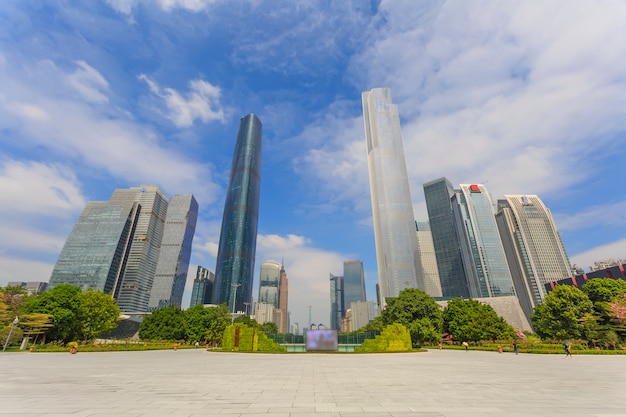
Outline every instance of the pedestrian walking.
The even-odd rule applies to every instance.
[[[469,342],[464,341],[462,344],[462,346],[464,346],[466,351],[468,351],[469,344],[467,343]]]
[[[573,357],[571,351],[571,344],[567,342],[566,342],[563,344],[566,355],[566,359],[568,357]]]
[[[518,346],[516,342],[513,342],[513,350],[516,355],[518,354]]]

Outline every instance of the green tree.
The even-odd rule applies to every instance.
[[[48,330],[47,335],[53,340],[57,340],[67,342],[80,339],[82,335],[82,320],[81,313],[82,293],[80,288],[66,284],[61,284],[54,287],[48,291],[33,298],[28,299],[24,304],[23,309],[26,314],[33,313],[39,313],[50,314],[53,318],[52,322],[54,326]]]
[[[593,304],[585,293],[575,287],[571,286],[561,285],[546,295],[542,304],[538,305],[531,317],[535,332],[541,337],[560,340],[573,339],[579,339],[584,336],[585,324],[582,320],[584,316],[593,313]]]
[[[205,341],[206,331],[210,324],[211,318],[211,313],[209,310],[213,307],[205,307],[199,304],[184,311],[183,313],[186,326],[186,336],[187,340],[201,342]]]
[[[398,297],[388,299],[386,307],[381,316],[383,326],[387,326],[394,323],[399,323],[409,329],[411,335],[411,339],[414,344],[421,344],[425,342],[432,342],[440,340],[442,331],[442,312],[440,306],[424,291],[414,288],[408,288],[401,291]]]
[[[241,323],[251,327],[257,324],[257,322],[248,315],[243,314],[239,316],[234,319],[233,323]]]
[[[90,339],[96,338],[101,334],[109,331],[115,328],[120,315],[120,311],[115,301],[111,296],[100,291],[89,290],[81,294],[81,305],[80,314],[83,338]]]
[[[609,302],[619,295],[626,294],[626,281],[609,278],[593,278],[582,286],[582,290],[593,303],[605,302]]]
[[[271,322],[267,322],[262,324],[259,326],[260,331],[261,331],[267,334],[278,334],[279,332],[278,326],[275,323]]]
[[[24,335],[29,337],[36,336],[32,344],[36,344],[38,337],[43,334],[47,332],[50,328],[54,326],[52,322],[53,318],[52,315],[43,313],[32,313],[23,315],[21,319],[20,325],[25,328]]]
[[[497,340],[508,339],[515,337],[515,333],[513,329],[503,318],[498,316],[491,306],[484,304],[472,299],[466,300],[458,298],[450,301],[443,312],[443,326],[445,331],[453,336],[456,340],[465,341]]]
[[[209,318],[208,326],[205,333],[205,340],[214,344],[214,345],[221,344],[225,329],[230,323],[230,313],[226,304],[221,304],[219,306],[208,308]]]
[[[139,335],[141,339],[148,340],[182,340],[186,338],[186,333],[185,322],[182,310],[172,305],[154,311],[149,315],[145,316],[139,328]]]
[[[26,289],[20,286],[8,286],[0,289],[0,322],[8,323],[12,321],[14,317],[19,316],[23,313],[22,309],[27,300],[34,297],[28,295]],[[5,310],[3,314],[1,310]],[[4,318],[1,317],[4,314]]]

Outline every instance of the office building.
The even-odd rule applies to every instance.
[[[349,260],[344,261],[343,272],[343,305],[348,308],[352,302],[362,301],[366,301],[365,279],[364,274],[363,263],[359,260]]]
[[[495,218],[495,209],[491,196],[483,184],[461,184],[459,189],[452,198],[453,213],[461,251],[461,255],[471,298],[495,297],[516,295],[511,275]]]
[[[345,314],[345,309],[343,293],[343,288],[344,278],[340,276],[336,276],[331,273],[330,276],[330,328],[334,330],[341,330],[341,322]]]
[[[33,281],[29,282],[9,282],[6,287],[19,287],[25,289],[29,295],[42,293],[46,291],[48,284],[47,282],[40,282]]]
[[[452,198],[454,194],[454,189],[451,182],[444,177],[428,182],[423,185],[430,226],[443,298],[453,298],[458,297],[465,298],[470,297],[462,261],[452,210]]]
[[[274,315],[276,308],[272,304],[261,302],[257,302],[255,305],[255,320],[260,324],[264,324],[270,322],[274,322]]]
[[[416,228],[420,266],[422,275],[424,277],[425,287],[425,292],[432,297],[442,297],[442,292],[437,263],[430,225],[428,221],[418,221],[416,224]]]
[[[262,124],[256,115],[250,114],[241,119],[239,130],[234,152],[224,210],[217,257],[213,300],[214,304],[227,303],[230,311],[245,311],[245,306],[252,302],[252,293],[257,231],[260,190]]]
[[[378,314],[378,309],[374,301],[369,301],[363,300],[350,303],[351,316],[352,320],[351,325],[352,327],[350,331],[357,331],[366,326],[369,322],[373,321]]]
[[[149,309],[153,310],[171,305],[181,308],[183,295],[188,272],[198,212],[198,204],[192,194],[173,196],[169,201],[160,251],[155,277],[150,295]]]
[[[503,200],[498,200],[498,211],[496,215],[496,219],[517,295],[525,313],[529,318],[535,307],[541,303],[546,294],[545,284],[557,281],[571,274],[572,269],[566,252],[550,211],[537,195],[505,195]]]
[[[278,310],[280,318],[276,323],[278,327],[280,333],[287,333],[289,329],[289,317],[290,319],[288,308],[288,278],[285,270],[283,265],[281,265],[280,273],[279,288],[279,305]]]
[[[193,285],[190,303],[190,307],[200,304],[201,305],[211,304],[211,299],[214,281],[215,277],[213,273],[203,266],[197,266],[196,275]]]
[[[258,302],[263,303],[270,304],[275,308],[279,308],[279,287],[281,266],[279,263],[272,261],[266,261],[261,264],[260,273],[259,291]]]
[[[397,106],[392,103],[390,90],[386,88],[378,88],[362,94],[362,100],[368,162],[369,178],[372,206],[380,298],[384,308],[386,297],[397,297],[400,291],[406,288],[424,288],[423,278],[418,273],[418,253],[412,204]]]

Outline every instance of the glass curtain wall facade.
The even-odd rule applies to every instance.
[[[192,194],[172,196],[168,204],[164,230],[155,277],[150,296],[149,309],[152,310],[173,305],[180,308],[182,304],[183,293],[187,279],[192,247],[192,243],[195,232],[198,212],[198,203]]]
[[[285,270],[283,265],[281,265],[280,273],[279,288],[279,302],[280,320],[278,324],[279,332],[283,333],[287,333],[289,329],[289,324],[288,297],[288,278]]]
[[[261,264],[258,302],[263,303],[270,304],[275,308],[279,308],[279,287],[281,266],[279,263],[272,261],[266,261]]]
[[[498,211],[496,219],[518,297],[523,310],[529,318],[535,307],[541,303],[546,294],[545,284],[559,280],[571,274],[570,262],[550,211],[537,195],[505,195],[505,200],[498,200]]]
[[[214,274],[206,268],[201,266],[197,266],[196,275],[193,285],[190,303],[190,307],[200,304],[202,305],[211,303],[211,299],[214,280]]]
[[[342,304],[348,308],[353,302],[362,301],[366,301],[366,294],[363,264],[360,260],[349,260],[344,262],[343,300]]]
[[[454,195],[454,189],[452,184],[447,178],[443,177],[423,184],[425,198],[437,264],[442,294],[446,298],[453,298],[457,297],[468,298],[469,294],[459,246],[459,241],[455,227],[455,223],[452,211],[452,204],[451,200]]]
[[[480,298],[516,295],[512,279],[495,219],[495,209],[490,195],[483,184],[462,184],[452,200],[457,232],[459,239],[464,267],[470,292],[470,298]]]
[[[330,325],[333,330],[341,330],[341,321],[345,314],[345,306],[343,302],[344,298],[343,296],[344,278],[330,274]]]
[[[80,287],[83,290],[100,290],[107,294],[113,295],[120,286],[124,268],[124,262],[126,254],[129,250],[139,213],[140,206],[132,200],[128,200],[123,204],[112,204],[108,202],[93,202],[88,204],[82,212],[65,243],[52,272],[49,283],[49,287],[64,283]]]
[[[362,93],[362,100],[368,162],[369,179],[372,207],[381,308],[385,306],[385,298],[398,296],[400,291],[406,288],[416,288],[424,289],[423,277],[418,272],[418,255],[413,210],[397,106],[392,103],[390,90],[386,88],[378,88]]]
[[[240,126],[235,147],[222,222],[216,267],[213,300],[214,304],[227,303],[230,311],[245,311],[245,305],[251,303],[256,245],[261,172],[262,123],[256,115],[250,114],[241,119]]]

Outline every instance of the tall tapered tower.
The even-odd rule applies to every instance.
[[[245,311],[245,303],[250,303],[252,298],[253,277],[255,257],[260,189],[262,125],[257,115],[249,114],[241,119],[231,169],[221,229],[216,267],[213,302],[217,304],[227,303],[230,311]]]
[[[381,308],[386,304],[385,299],[389,297],[397,297],[401,290],[407,288],[416,288],[425,289],[423,279],[419,270],[417,241],[412,202],[409,185],[397,106],[392,103],[390,90],[386,88],[378,88],[362,93],[362,99],[368,162],[378,273]]]

